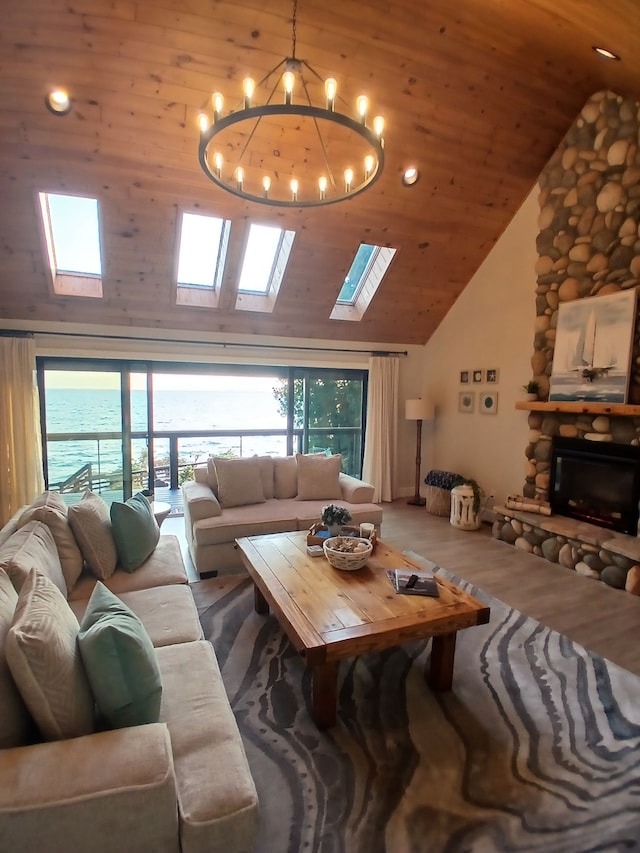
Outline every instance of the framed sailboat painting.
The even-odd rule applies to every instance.
[[[580,299],[559,304],[558,319],[549,396],[550,401],[581,401],[626,403],[628,391],[636,314],[636,289],[632,288],[618,293]]]

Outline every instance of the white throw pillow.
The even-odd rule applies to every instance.
[[[68,590],[72,589],[81,574],[83,562],[82,555],[68,521],[68,509],[55,492],[45,492],[42,501],[35,503],[25,510],[19,521],[20,528],[30,521],[39,521],[48,526],[53,536],[57,550],[66,584]]]
[[[21,697],[10,671],[6,658],[6,638],[14,617],[18,596],[8,576],[4,571],[0,571],[0,749],[12,748],[26,745],[34,739],[35,729],[33,722]]]
[[[20,591],[13,621],[6,638],[6,657],[14,680],[23,699],[45,740],[58,740],[82,736],[94,731],[94,702],[80,656],[77,640],[79,625],[73,612],[57,587],[47,578],[34,569],[29,574]]]
[[[297,469],[297,500],[331,500],[341,498],[342,494],[339,482],[339,476],[342,466],[342,458],[340,454],[330,456],[309,454],[305,455],[296,453]]]
[[[255,457],[233,459],[215,457],[215,467],[218,486],[218,499],[223,509],[230,507],[261,503],[265,502],[259,462]]]

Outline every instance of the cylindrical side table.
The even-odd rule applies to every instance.
[[[474,495],[473,488],[468,485],[461,485],[454,487],[451,491],[451,503],[450,524],[455,527],[466,530],[475,530],[479,529],[481,522],[478,514],[473,511]]]

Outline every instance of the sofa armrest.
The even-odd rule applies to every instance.
[[[369,503],[373,502],[374,486],[356,478],[341,472],[339,476],[339,482],[343,500],[352,503]]]
[[[191,523],[207,518],[214,517],[221,515],[222,511],[220,504],[211,488],[207,485],[203,483],[195,481],[188,481],[182,484],[182,492],[185,506],[188,510]]]
[[[179,849],[176,787],[171,743],[167,726],[160,723],[93,734],[79,738],[3,750],[0,765],[0,850],[45,850],[49,853],[120,853],[124,850],[174,851]]]

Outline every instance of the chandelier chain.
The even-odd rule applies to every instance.
[[[293,4],[292,27],[292,58],[295,59],[296,57],[296,49],[297,31],[296,27],[297,23],[297,0],[294,0]]]

